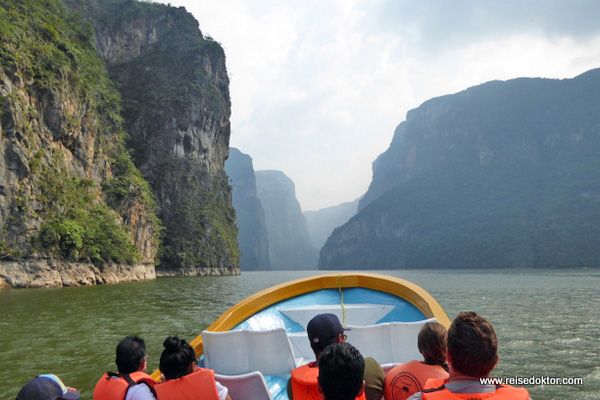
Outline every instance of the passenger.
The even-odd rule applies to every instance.
[[[231,400],[228,393],[228,389],[215,380],[214,371],[209,369],[198,368],[197,363],[197,358],[194,350],[186,341],[175,336],[171,336],[166,338],[163,344],[165,348],[160,358],[159,368],[164,376],[163,382],[155,386],[159,400]]]
[[[145,343],[142,338],[135,336],[126,336],[118,345],[116,349],[116,363],[118,370],[118,374],[110,372],[105,373],[98,382],[94,390],[93,396],[93,400],[111,400],[115,399],[134,400],[153,400],[157,398],[154,389],[156,383],[149,375],[144,372],[147,367],[147,357]]]
[[[308,324],[307,329],[308,336],[313,352],[315,353],[316,361],[292,370],[291,377],[287,384],[287,393],[290,400],[308,400],[319,397],[317,377],[319,372],[318,365],[321,352],[330,344],[338,342],[345,342],[344,330],[337,316],[333,314],[319,314],[312,319]],[[364,378],[366,383],[365,390],[365,395],[367,400],[380,400],[383,394],[385,375],[376,360],[372,358],[364,358],[365,365]]]
[[[363,379],[365,368],[365,363],[363,358],[358,350],[348,343],[341,342],[329,345],[321,354],[319,361],[318,387],[324,400],[345,400],[364,399],[365,382]]]
[[[66,387],[62,381],[54,374],[43,374],[35,377],[25,384],[20,390],[15,400],[76,400],[80,399],[80,394],[75,388]]]
[[[386,400],[405,400],[413,394],[422,390],[425,386],[426,381],[431,378],[444,380],[448,378],[448,367],[446,363],[447,329],[442,325],[436,322],[428,322],[421,329],[418,336],[418,346],[419,352],[424,356],[424,361],[420,361],[414,360],[397,366],[393,368],[386,374],[384,396]]]
[[[419,393],[415,393],[409,400],[440,400],[460,398],[465,398],[464,394],[468,394],[469,400],[486,399],[500,399],[523,400],[531,399],[526,389],[513,387],[506,385],[483,384],[479,379],[489,377],[490,373],[497,363],[498,359],[497,350],[497,339],[493,328],[489,321],[474,312],[461,312],[454,320],[448,332],[448,341],[447,360],[449,367],[449,379],[437,387],[426,389]],[[430,387],[430,381],[425,385]]]

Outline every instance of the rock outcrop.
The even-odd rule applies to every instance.
[[[154,212],[154,202],[146,184],[139,175],[122,144],[118,94],[109,83],[106,71],[93,46],[90,27],[74,16],[58,1],[3,3],[0,18],[2,29],[0,37],[0,115],[0,286],[25,286],[70,285],[134,279],[154,276],[154,258],[157,250],[159,225]],[[106,270],[108,275],[92,272]]]
[[[224,167],[228,155],[230,131],[230,112],[229,83],[223,50],[218,43],[202,35],[197,22],[183,7],[176,8],[160,4],[132,1],[90,0],[85,2],[69,1],[70,6],[84,14],[94,27],[96,47],[107,63],[110,76],[116,81],[123,98],[124,126],[129,135],[127,145],[132,151],[134,163],[149,182],[158,203],[159,213],[164,229],[157,273],[172,275],[238,274],[240,270],[235,217],[230,189]]]
[[[407,114],[407,118],[396,130],[391,147],[374,162],[373,182],[361,203],[359,213],[343,226],[335,230],[321,251],[319,267],[323,269],[339,268],[356,269],[413,268],[481,268],[600,267],[600,162],[597,155],[600,148],[600,70],[593,70],[572,79],[559,80],[522,78],[504,82],[494,81],[455,94],[432,99]]]
[[[312,244],[308,233],[306,219],[302,213],[300,205],[295,196],[295,185],[282,171],[265,170],[267,171],[255,171],[256,178],[257,194],[264,208],[266,225],[269,239],[269,252],[272,269],[281,270],[315,269],[317,264],[317,251]]]
[[[264,212],[261,201],[257,198],[256,180],[251,157],[234,148],[230,148],[230,153],[225,165],[232,189],[233,195],[233,202],[236,213],[239,232],[238,239],[241,256],[241,271],[252,270],[270,270],[269,249],[267,232]]]
[[[197,22],[185,9],[131,0],[49,0],[45,2],[4,2],[0,14],[0,96],[0,257],[2,285],[43,286],[46,278],[49,284],[86,284],[155,277],[154,261],[160,262],[157,274],[239,274],[239,254],[234,210],[224,165],[228,155],[230,103],[224,52],[218,43],[203,37]],[[158,255],[159,232],[162,240]]]
[[[102,284],[108,284],[152,279],[156,277],[154,264],[138,264],[130,265],[126,264],[108,263],[71,262],[55,258],[47,259],[35,258],[16,261],[7,261],[0,264],[0,288],[36,288],[62,286],[76,286]]]

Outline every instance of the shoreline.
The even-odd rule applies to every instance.
[[[154,263],[123,264],[111,262],[99,264],[88,262],[72,262],[55,258],[37,258],[33,259],[9,260],[0,260],[0,290],[5,289],[67,287],[121,283],[156,279],[158,277],[187,276],[226,276],[239,275],[241,272],[240,268],[217,267],[207,268],[193,268],[174,270],[157,270]]]
[[[58,287],[66,287],[115,283],[155,279],[156,275],[154,263],[141,263],[132,265],[109,262],[96,265],[90,262],[71,262],[54,258],[37,258],[35,259],[0,261],[0,289],[6,289]]]

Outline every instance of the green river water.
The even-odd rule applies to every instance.
[[[116,345],[123,336],[133,334],[141,336],[146,340],[150,369],[157,368],[164,338],[172,333],[191,340],[230,307],[249,295],[278,283],[319,273],[315,271],[270,271],[266,272],[245,272],[240,276],[222,277],[161,278],[151,281],[101,286],[0,291],[0,399],[14,399],[20,387],[32,377],[42,373],[57,373],[66,384],[79,388],[83,399],[91,399],[94,385],[105,370],[115,370],[114,353]],[[451,320],[459,311],[474,310],[488,318],[495,327],[499,340],[499,363],[492,375],[499,377],[546,377],[583,378],[583,385],[526,385],[533,399],[600,399],[600,270],[571,270],[433,271],[389,271],[381,272],[412,281],[427,290],[443,307]]]

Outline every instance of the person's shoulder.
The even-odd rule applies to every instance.
[[[365,369],[366,371],[370,371],[381,372],[383,375],[383,370],[381,366],[374,358],[369,357],[364,359],[365,363]]]
[[[385,381],[385,373],[380,365],[375,359],[371,358],[365,358],[365,369],[364,374],[366,383],[377,381]]]
[[[389,373],[397,373],[399,372],[408,370],[420,365],[422,363],[421,362],[417,360],[414,360],[399,364],[398,364],[392,367],[389,371]]]
[[[508,385],[502,385],[500,388],[504,389],[509,393],[509,397],[517,399],[527,400],[531,400],[531,398],[527,389],[523,387],[519,387]]]
[[[367,362],[369,362],[379,364],[373,357],[364,357],[365,364]]]
[[[156,398],[151,390],[149,386],[143,383],[142,383],[131,386],[128,390],[125,400],[155,400]]]
[[[366,357],[365,359],[364,357],[365,366],[377,367],[381,368],[380,364],[373,358],[371,357]]]

